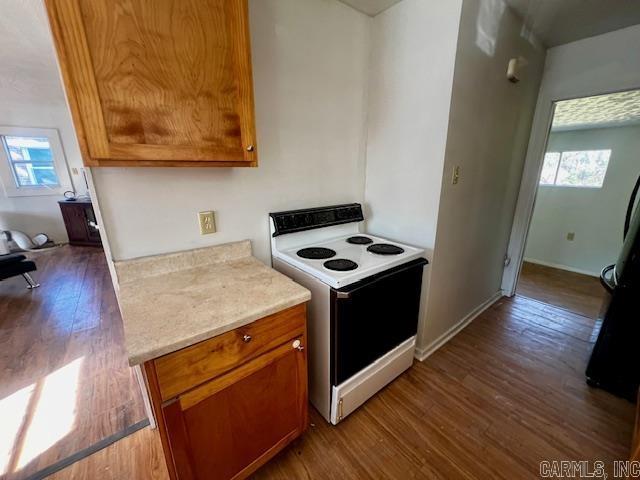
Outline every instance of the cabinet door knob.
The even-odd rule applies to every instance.
[[[255,147],[252,145],[250,145],[246,147],[246,150],[249,152],[253,152]]]
[[[292,345],[293,348],[299,351],[303,351],[304,350],[304,346],[302,345],[300,340],[295,340]]]
[[[243,341],[246,343],[250,342],[252,338],[250,335],[246,334],[243,337]]]

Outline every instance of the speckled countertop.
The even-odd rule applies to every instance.
[[[310,300],[310,291],[252,257],[250,241],[243,241],[234,243],[169,254],[115,262],[119,285],[119,294],[124,326],[125,342],[130,365],[135,365],[194,344],[252,322],[266,316]]]

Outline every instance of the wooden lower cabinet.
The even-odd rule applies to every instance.
[[[292,331],[290,339],[274,348],[251,359],[224,373],[163,402],[162,403],[154,361],[144,364],[152,400],[157,417],[170,476],[174,479],[228,479],[245,478],[303,433],[308,424],[307,413],[308,398],[307,389],[306,326],[303,322],[303,327]],[[290,310],[270,317],[276,324],[281,315],[291,315]],[[216,350],[211,352],[211,361],[215,362]]]

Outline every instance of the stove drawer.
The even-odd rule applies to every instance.
[[[259,356],[288,341],[304,334],[306,310],[306,304],[302,304],[266,317],[244,326],[159,358],[154,361],[162,402],[170,399]]]

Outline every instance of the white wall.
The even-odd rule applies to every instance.
[[[82,161],[61,85],[53,47],[43,6],[39,0],[25,0],[12,3],[11,8],[4,9],[0,19],[0,112],[0,126],[12,126],[58,128],[69,167],[82,167]],[[57,202],[61,196],[7,197],[0,185],[0,230],[10,229],[23,231],[32,235],[43,231],[56,241],[68,241],[67,235]],[[78,193],[86,193],[85,183],[81,175],[70,175]]]
[[[365,198],[367,206],[367,227],[370,232],[427,248],[431,255],[434,243],[449,112],[458,29],[462,0],[443,2],[428,0],[404,0],[373,18],[368,114],[367,154]]]
[[[538,191],[534,213],[529,232],[525,254],[527,260],[555,265],[598,276],[603,267],[615,262],[622,246],[624,219],[630,194],[640,171],[640,126],[555,132],[550,135],[547,151],[565,151],[611,149],[611,156],[603,187],[598,189],[549,186],[541,185]],[[575,238],[572,242],[566,238],[568,232],[575,232]]]
[[[506,293],[513,295],[525,247],[525,243],[530,220],[533,212],[539,176],[552,114],[553,102],[561,100],[590,96],[618,91],[640,88],[640,25],[631,27],[552,48],[548,50],[543,79],[540,89],[527,154],[526,161],[509,248],[509,254],[513,260],[505,272],[502,287]]]
[[[544,50],[528,41],[520,20],[498,0],[464,0],[456,57],[453,90],[435,245],[425,323],[419,334],[419,353],[427,354],[458,327],[465,319],[499,292],[505,255],[514,211],[532,117],[544,60]],[[513,84],[505,78],[509,58],[524,57],[529,65],[523,70],[521,83]],[[451,179],[454,166],[460,166],[460,183],[452,186]]]
[[[209,168],[95,168],[92,172],[114,259],[118,260],[250,238],[256,256],[266,262],[270,261],[268,212],[346,202],[362,201],[364,186],[364,131],[370,18],[336,1],[300,0],[250,0],[250,17],[259,156],[259,167],[255,169]],[[218,233],[206,236],[199,236],[197,211],[215,209]]]
[[[425,248],[429,259],[433,257],[440,192],[459,22],[462,0],[444,2],[435,0],[404,0],[373,18],[369,92],[365,198],[368,232]],[[429,284],[430,267],[426,267],[423,281],[421,323],[424,322],[425,306]]]

